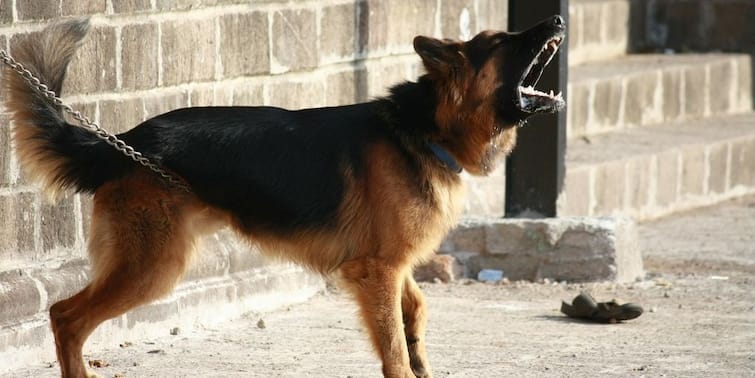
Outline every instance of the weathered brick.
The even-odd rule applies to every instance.
[[[181,91],[177,93],[173,92],[167,93],[162,93],[156,96],[151,96],[143,99],[144,109],[144,118],[147,119],[167,112],[173,110],[186,107],[188,104],[188,93],[184,91]],[[135,122],[132,127],[137,125]]]
[[[115,28],[106,26],[93,28],[76,54],[72,63],[69,67],[68,76],[64,83],[63,93],[72,94],[86,94],[96,92],[114,91],[116,87],[116,66],[115,62],[116,50]]]
[[[215,23],[213,19],[180,21],[164,23],[161,27],[162,35],[162,52],[163,85],[172,85],[189,82],[210,80],[214,77],[216,56]]]
[[[342,4],[344,5],[331,6],[323,8],[321,22],[320,51],[321,51],[320,58],[324,61],[336,61],[353,56],[356,52],[357,22],[356,4]]]
[[[191,106],[211,106],[216,105],[214,99],[214,90],[212,86],[204,86],[200,87],[191,89],[189,94],[190,102]]]
[[[324,99],[322,95],[325,91],[324,84],[322,81],[305,82],[296,82],[286,81],[270,85],[268,90],[269,94],[269,105],[274,106],[278,106],[291,109],[298,109],[321,106],[324,106]]]
[[[625,49],[629,39],[630,5],[630,2],[624,1],[611,1],[609,2],[605,2],[603,12],[604,15],[603,20],[605,31],[605,36],[606,42],[609,42],[621,44]]]
[[[667,152],[661,153],[657,155],[657,172],[656,181],[657,185],[656,192],[656,204],[660,206],[667,206],[671,205],[677,201],[677,189],[679,181],[679,170],[678,151],[675,150]]]
[[[602,2],[592,2],[590,3],[583,3],[582,8],[582,19],[583,17],[582,31],[583,43],[588,44],[597,44],[602,42],[601,24],[603,21],[604,17],[602,13]]]
[[[223,75],[227,77],[233,77],[266,73],[270,71],[270,64],[267,14],[262,12],[251,12],[253,13],[236,14],[224,16],[220,19],[220,54],[223,70]]]
[[[685,148],[682,152],[681,193],[682,196],[699,196],[705,194],[705,172],[707,164],[704,146],[699,145]]]
[[[650,195],[649,190],[650,186],[651,160],[644,157],[627,160],[626,164],[627,176],[626,190],[627,194],[627,205],[629,209],[634,209],[640,211],[649,205]]]
[[[723,194],[727,189],[727,171],[728,161],[729,145],[726,143],[720,143],[709,147],[709,165],[708,192],[712,194]]]
[[[0,273],[0,280],[3,284],[3,295],[0,295],[0,324],[12,324],[16,322],[20,319],[26,319],[36,314],[40,307],[41,297],[36,285],[35,281],[26,274],[14,269]]]
[[[705,115],[706,111],[706,99],[708,91],[707,89],[706,66],[698,66],[690,67],[684,72],[685,91],[684,95],[685,111],[684,110],[685,115],[699,118]]]
[[[233,88],[233,92],[232,105],[237,106],[256,106],[260,105],[264,102],[263,89],[263,85],[238,85]]]
[[[579,54],[582,43],[582,28],[581,24],[582,20],[581,13],[582,15],[582,7],[575,6],[573,2],[569,5],[568,14],[568,34],[567,39],[569,51],[569,59],[572,60],[576,58],[581,62],[584,58]]]
[[[675,70],[668,70],[663,73],[662,81],[663,95],[663,116],[665,120],[673,120],[678,119],[681,115],[682,110],[681,97],[682,96],[681,89],[681,71]]]
[[[565,177],[564,190],[566,193],[566,206],[563,210],[564,214],[559,215],[590,215],[592,210],[591,207],[591,200],[593,195],[593,189],[591,183],[591,171],[588,166],[584,168],[575,168],[567,169]]]
[[[339,105],[350,104],[365,101],[367,97],[367,74],[365,68],[357,68],[353,71],[350,70],[330,75],[326,80],[327,84],[326,101],[328,105]]]
[[[16,9],[19,20],[37,20],[50,19],[60,15],[60,0],[47,0],[43,1],[35,0],[16,0]]]
[[[367,19],[360,19],[360,29],[361,41],[366,42],[366,50],[372,52],[382,50],[387,50],[391,52],[413,52],[412,44],[413,38],[417,35],[434,35],[436,2],[430,1],[382,1],[372,0],[361,4],[361,10]]]
[[[141,97],[135,99],[113,100],[101,101],[99,105],[100,111],[100,125],[107,130],[114,133],[118,133],[126,131],[132,128],[144,120],[144,106]]]
[[[12,0],[0,0],[0,24],[7,24],[12,22],[12,14],[13,4]],[[1,46],[4,48],[4,45],[0,45]]]
[[[731,143],[731,187],[742,186],[750,187],[755,186],[755,163],[755,139],[742,139]]]
[[[303,9],[277,11],[273,14],[272,37],[272,53],[275,64],[272,69],[277,72],[293,71],[311,68],[317,66],[319,59],[317,43],[317,35],[313,32],[316,28],[316,15],[313,10]]]
[[[738,100],[737,107],[737,111],[749,111],[755,108],[755,81],[753,81],[753,71],[755,71],[755,60],[750,56],[744,58],[740,58],[737,65],[738,73],[737,79],[736,98]]]
[[[594,123],[603,127],[616,127],[619,122],[619,114],[621,105],[622,89],[622,84],[620,80],[609,80],[598,82],[595,86],[595,92],[593,105],[594,113]]]
[[[61,7],[63,16],[82,15],[101,13],[105,13],[107,2],[104,0],[87,1],[75,0],[62,0],[62,4]]]
[[[159,47],[158,27],[154,24],[137,24],[133,25],[124,26],[121,32],[121,39],[122,43],[121,54],[122,88],[127,90],[140,89],[147,89],[156,87],[158,83],[158,63],[157,59]]]
[[[88,240],[90,232],[93,206],[92,205],[92,197],[87,195],[79,195],[80,206],[81,212],[81,220],[84,240]]]
[[[606,215],[621,211],[624,206],[625,180],[626,182],[625,166],[622,160],[617,162],[607,163],[596,167],[595,176],[595,215]]]
[[[485,30],[508,30],[508,7],[507,2],[503,2],[499,0],[477,0],[477,26],[480,31]]]
[[[10,163],[12,151],[11,140],[10,118],[8,114],[4,113],[0,113],[0,187],[5,187],[11,184],[10,169]]]
[[[217,4],[217,1],[213,0],[156,0],[156,8],[161,11],[166,10],[180,10],[193,9],[200,8],[205,6]]]
[[[367,65],[367,94],[370,98],[387,95],[390,87],[406,80],[409,69],[406,65],[401,63],[393,64],[369,63]]]
[[[650,116],[654,109],[654,95],[656,88],[656,75],[653,73],[647,74],[635,75],[627,79],[627,86],[625,100],[625,113],[624,122],[630,125],[642,125]]]
[[[113,2],[113,9],[115,13],[132,13],[142,11],[147,11],[152,9],[151,0],[118,0]]]
[[[585,135],[589,117],[589,113],[592,106],[590,102],[590,89],[589,84],[585,83],[571,84],[568,89],[569,93],[568,118],[568,137],[573,138],[578,136]]]
[[[76,238],[76,228],[74,208],[74,198],[71,196],[65,198],[59,199],[55,205],[43,204],[41,211],[41,228],[42,246],[44,251],[48,251],[56,247],[69,248],[75,244]]]
[[[18,254],[18,257],[25,258],[29,252],[35,249],[34,231],[37,223],[35,205],[38,200],[36,193],[22,192],[0,195],[0,253],[8,255]]]
[[[710,65],[710,81],[708,86],[710,102],[710,110],[712,114],[717,114],[728,113],[732,107],[733,98],[734,82],[736,71],[731,61],[728,61]]]
[[[467,40],[474,36],[478,30],[477,19],[474,8],[475,0],[444,0],[441,4],[440,11],[441,33],[442,37],[454,39]]]

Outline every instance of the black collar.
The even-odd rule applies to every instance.
[[[431,142],[427,142],[428,147],[441,162],[451,170],[458,174],[462,172],[462,168],[456,161],[448,151],[439,145]]]

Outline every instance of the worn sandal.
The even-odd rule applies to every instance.
[[[588,294],[583,292],[573,299],[572,305],[562,301],[561,312],[571,317],[590,320],[603,323],[614,323],[639,317],[643,312],[642,307],[636,304],[628,303],[621,305],[614,300],[607,302],[597,302]]]

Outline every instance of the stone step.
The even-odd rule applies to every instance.
[[[753,107],[751,57],[745,54],[690,54],[668,55],[642,54],[626,56],[620,59],[602,62],[593,62],[571,67],[569,71],[567,136],[571,139],[595,135],[615,130],[697,119],[717,115],[749,112]]]
[[[590,61],[597,61],[610,59],[625,55],[628,51],[630,28],[630,0],[572,0],[569,5],[568,35],[569,51],[569,65],[575,65]]]
[[[566,169],[564,189],[558,204],[559,216],[584,215],[590,216],[607,215],[631,216],[638,220],[650,219],[686,209],[713,204],[723,200],[755,192],[755,112],[745,114],[722,116],[682,123],[673,123],[651,128],[617,130],[603,135],[569,141],[567,147]]]

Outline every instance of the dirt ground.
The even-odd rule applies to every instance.
[[[599,283],[577,284],[552,282],[491,284],[468,281],[449,284],[422,284],[430,306],[428,349],[435,377],[585,377],[612,376],[645,377],[755,377],[755,196],[641,225],[640,229],[647,277],[642,281],[629,284]],[[356,308],[344,296],[328,292],[302,304],[264,314],[249,314],[242,319],[212,328],[183,329],[156,340],[113,340],[112,345],[88,346],[87,360],[100,360],[110,366],[92,369],[102,377],[379,377],[380,368],[356,319]],[[594,324],[571,320],[559,314],[560,301],[571,299],[584,289],[600,300],[640,303],[646,311],[640,318],[621,324]],[[51,377],[59,375],[55,362],[42,362],[37,366],[11,373],[9,377]]]

